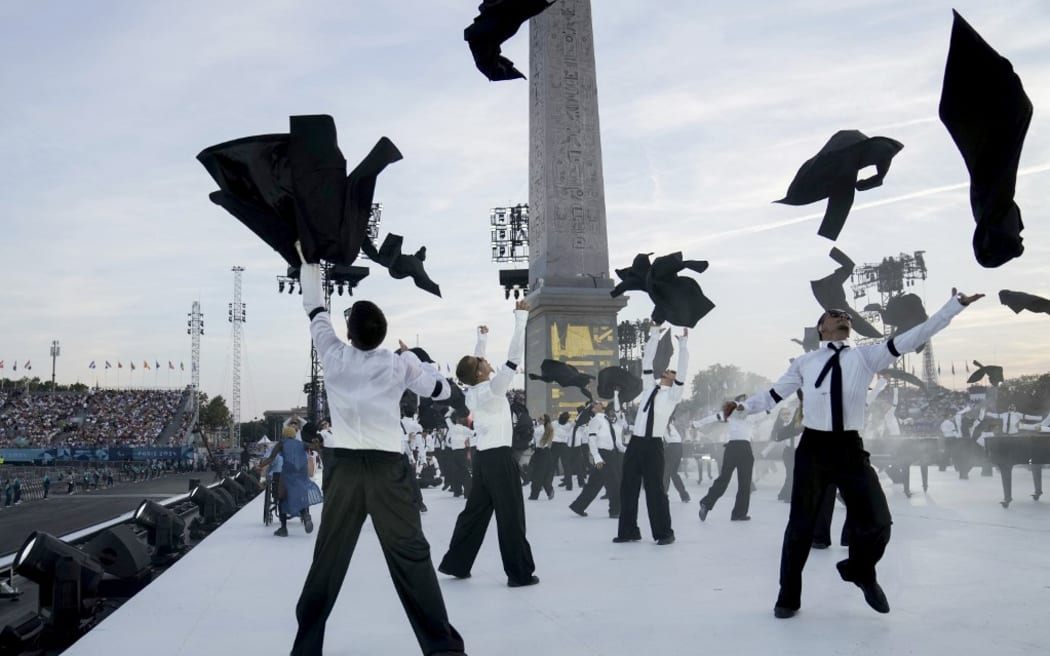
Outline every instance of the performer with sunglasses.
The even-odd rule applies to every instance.
[[[525,329],[530,309],[525,301],[518,301],[515,308],[515,326],[506,361],[496,371],[484,357],[488,331],[487,326],[479,326],[475,355],[462,357],[456,368],[456,377],[468,387],[465,393],[465,404],[472,412],[477,441],[473,462],[473,482],[463,511],[458,516],[448,550],[437,571],[459,578],[468,578],[493,514],[496,518],[500,552],[510,588],[538,584],[531,548],[526,538],[525,513],[519,466],[512,452],[512,414],[506,394],[524,354]]]
[[[889,613],[889,604],[876,578],[875,567],[889,543],[891,520],[887,502],[859,433],[864,423],[867,387],[877,372],[891,365],[902,353],[914,351],[947,325],[964,307],[985,296],[959,294],[953,287],[951,299],[925,322],[884,342],[850,348],[846,342],[851,332],[851,316],[844,310],[827,310],[816,323],[822,346],[793,360],[786,373],[768,390],[762,391],[742,402],[728,401],[723,408],[723,417],[737,410],[749,414],[767,411],[799,389],[803,390],[803,423],[805,427],[795,454],[794,477],[789,518],[782,549],[779,595],[774,608],[776,618],[794,617],[801,605],[802,572],[809,553],[817,514],[825,489],[832,483],[841,491],[850,519],[849,557],[836,565],[842,579],[860,587],[868,604],[878,612]]]

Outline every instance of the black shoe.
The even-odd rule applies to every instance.
[[[309,534],[313,532],[314,526],[312,519],[308,511],[304,511],[303,521],[306,533]]]
[[[513,588],[522,587],[534,585],[539,583],[540,579],[536,575],[531,575],[527,580],[522,582],[518,582],[508,578],[507,586]]]
[[[672,536],[661,538],[656,541],[656,545],[664,546],[672,544],[675,542],[675,538],[672,534]]]
[[[681,500],[683,503],[687,503],[691,501],[691,499],[690,495],[686,492],[681,495]]]
[[[742,516],[737,516],[731,517],[731,521],[748,521],[751,519],[749,515],[744,515]]]
[[[1004,508],[1008,508],[1010,504],[1012,501],[1012,499],[1005,499],[999,503]]]
[[[288,532],[286,527],[279,527],[274,533],[275,536],[282,537],[288,537]]]
[[[554,490],[552,490],[547,493],[547,495],[549,500],[553,500],[555,494]]]
[[[448,575],[458,579],[466,579],[471,578],[471,574],[469,572],[462,574],[456,573],[451,571],[447,569],[440,565],[437,569],[440,573]]]
[[[618,519],[621,513],[617,512],[610,511],[609,513],[609,517],[614,519]]]
[[[425,503],[421,502],[417,505],[419,505],[419,510],[421,513],[425,513],[429,511]]]
[[[586,517],[588,516],[586,512],[575,507],[576,506],[570,505],[569,508],[571,510],[578,515],[582,517]]]
[[[793,617],[797,614],[798,610],[797,609],[793,609],[778,605],[774,607],[774,617],[781,619],[785,619]]]
[[[1034,500],[1038,501],[1042,495],[1042,493],[1035,493],[1031,495],[1033,499]]]
[[[710,510],[705,504],[702,500],[699,505],[699,519],[704,522]]]
[[[535,496],[531,495],[527,498],[530,500],[538,500],[538,496]]]
[[[600,496],[600,500],[608,500],[608,496],[607,494]]]
[[[863,582],[854,580],[849,570],[849,559],[838,562],[836,565],[842,579],[847,582],[852,582],[862,590],[865,601],[870,607],[880,613],[889,613],[890,609],[887,598],[878,583],[874,580]]]
[[[641,539],[640,535],[636,536],[631,536],[627,537],[617,536],[612,539],[612,543],[624,543],[640,541]]]
[[[812,549],[822,549],[820,550],[826,549],[830,547],[830,543],[826,542],[818,541],[813,541],[811,545]]]

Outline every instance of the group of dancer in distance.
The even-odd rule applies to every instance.
[[[326,623],[340,591],[364,521],[370,516],[394,584],[424,655],[465,655],[464,641],[449,620],[411,486],[413,473],[402,458],[399,400],[406,389],[437,400],[450,398],[450,384],[437,369],[403,348],[394,353],[380,347],[388,331],[383,311],[370,301],[355,301],[347,316],[347,344],[337,336],[323,300],[320,265],[303,263],[300,273],[304,307],[310,319],[310,332],[324,369],[332,425],[325,468],[325,497],[312,562],[296,608],[298,628],[291,654],[320,656]],[[889,541],[891,520],[887,502],[861,441],[866,391],[876,372],[930,339],[968,305],[984,296],[960,294],[953,288],[951,299],[925,322],[882,343],[850,347],[851,317],[844,311],[826,310],[817,322],[822,348],[797,357],[771,388],[723,406],[722,415],[763,413],[801,389],[804,429],[796,451],[790,513],[781,555],[780,590],[773,612],[777,618],[794,617],[801,605],[802,570],[809,552],[817,513],[825,488],[832,483],[840,490],[850,517],[849,557],[836,565],[842,578],[857,585],[872,608],[885,614],[890,608],[874,570]],[[515,327],[506,360],[495,367],[484,356],[487,330],[480,330],[476,354],[462,357],[456,370],[479,437],[474,483],[438,571],[460,578],[468,578],[492,514],[496,515],[500,549],[511,588],[539,583],[525,531],[524,505],[517,463],[511,455],[511,414],[505,393],[523,358],[528,305],[520,300],[514,310]],[[644,485],[652,537],[663,546],[674,542],[667,496],[663,486],[663,431],[684,390],[688,360],[687,330],[679,338],[677,370],[652,371],[658,329],[643,353],[643,370],[653,381],[645,387],[624,456],[617,544],[642,539],[637,520],[639,492]]]

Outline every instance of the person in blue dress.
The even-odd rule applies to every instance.
[[[284,437],[259,464],[260,470],[269,466],[280,457],[283,461],[277,481],[277,495],[281,527],[275,531],[274,536],[288,537],[287,518],[297,516],[301,518],[307,533],[313,532],[313,522],[309,510],[310,506],[321,502],[322,498],[321,490],[310,478],[313,472],[307,450],[319,452],[321,439],[314,424],[308,421],[301,430],[302,440],[294,438],[294,428],[291,437]]]

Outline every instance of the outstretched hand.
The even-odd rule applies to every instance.
[[[737,408],[738,404],[733,401],[728,401],[723,404],[722,409],[722,415],[724,419],[728,419],[728,418]]]
[[[398,342],[399,346],[399,351],[405,351],[409,350],[409,348],[405,342],[399,338]]]
[[[952,296],[957,297],[962,306],[967,306],[985,296],[985,294],[981,293],[968,296],[958,292],[956,288],[952,287]]]
[[[478,328],[479,334],[484,335],[488,334],[489,330],[487,326],[488,325],[480,325]]]
[[[516,301],[515,310],[522,310],[527,311],[530,309],[528,303],[523,299]]]
[[[688,336],[688,328],[683,328],[683,331],[681,335],[677,337],[677,338],[679,342],[683,342],[687,340]]]

